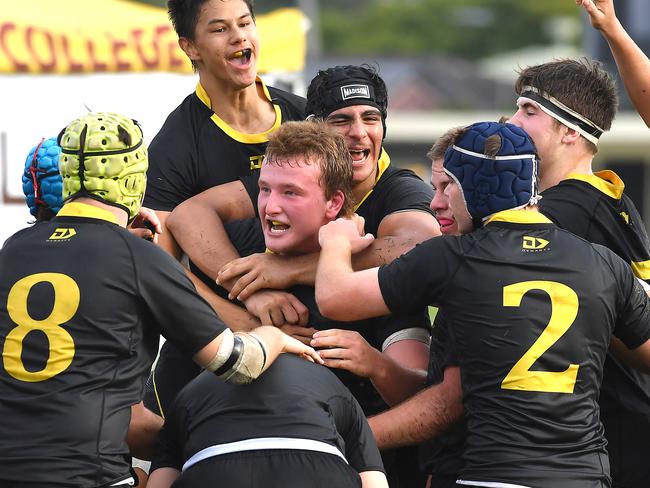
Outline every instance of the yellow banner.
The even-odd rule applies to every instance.
[[[178,45],[176,35],[165,9],[121,0],[0,0],[0,73],[38,73],[63,74],[109,72],[141,72],[145,71],[192,72],[191,64]],[[266,15],[258,16],[257,24],[262,46],[259,67],[259,72],[298,71],[303,70],[306,48],[306,19],[298,9],[281,9]]]

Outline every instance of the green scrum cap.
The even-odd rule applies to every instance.
[[[74,120],[59,134],[58,141],[62,152],[59,162],[60,173],[63,179],[63,197],[65,201],[75,197],[88,197],[126,210],[129,215],[129,221],[133,220],[140,210],[146,187],[146,173],[148,166],[147,149],[143,142],[142,130],[136,121],[115,113],[106,112],[102,113],[90,113]]]

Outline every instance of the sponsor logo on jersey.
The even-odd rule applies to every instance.
[[[627,225],[628,223],[629,225],[629,214],[625,212],[621,212],[620,214],[625,221]]]
[[[341,87],[341,91],[343,100],[355,98],[370,98],[370,93],[368,85],[349,85]]]
[[[264,157],[264,155],[259,155],[255,156],[252,156],[249,158],[250,162],[250,170],[251,172],[257,170],[261,168]]]
[[[549,241],[541,238],[528,236],[523,236],[522,250],[529,252],[534,252],[544,250],[549,250],[545,249],[549,243]]]
[[[48,240],[66,240],[71,238],[77,234],[74,228],[56,228],[53,234],[49,238]]]

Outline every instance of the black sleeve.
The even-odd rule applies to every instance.
[[[188,124],[180,124],[177,120],[180,116],[180,107],[171,114],[159,132],[152,141],[149,147],[149,165],[147,173],[147,186],[143,205],[154,210],[171,211],[182,202],[198,193],[196,189],[198,156],[197,141]]]
[[[184,463],[183,455],[184,449],[180,442],[182,437],[179,433],[183,431],[185,412],[183,408],[174,405],[173,409],[167,415],[163,426],[158,436],[153,457],[150,471],[152,472],[156,469],[168,467],[181,471]]]
[[[180,264],[159,248],[142,239],[134,238],[128,240],[132,254],[136,276],[138,292],[151,313],[164,336],[186,354],[193,355],[205,346],[225,330],[226,326],[203,298],[199,296]]]
[[[629,266],[620,258],[608,249],[602,246],[593,245],[608,262],[613,271],[619,285],[618,305],[616,326],[613,332],[629,349],[635,349],[650,339],[650,300],[645,291],[632,272]]]
[[[378,279],[383,298],[387,306],[393,313],[408,312],[415,309],[419,309],[428,305],[440,305],[442,299],[462,257],[459,251],[454,249],[458,238],[444,236],[433,238],[418,245],[412,250],[390,263],[379,268]]]
[[[359,404],[352,394],[346,391],[345,396],[341,395],[330,398],[328,402],[333,413],[337,430],[345,442],[345,456],[348,462],[357,472],[372,471],[380,471],[385,473],[382,460],[373,435],[366,418]]]
[[[259,193],[259,188],[258,184],[259,176],[259,171],[254,174],[249,176],[241,177],[240,180],[249,196],[254,208],[255,216],[259,218],[258,207],[257,205]]]
[[[401,211],[416,210],[434,214],[430,208],[430,203],[433,197],[433,192],[432,188],[418,177],[413,171],[406,169],[398,169],[393,183],[382,189],[385,193],[385,215]]]
[[[449,331],[449,324],[445,313],[442,309],[437,312],[431,336],[431,340],[429,362],[427,378],[427,385],[439,384],[443,381],[445,368],[452,366],[458,366],[458,360],[454,350]]]

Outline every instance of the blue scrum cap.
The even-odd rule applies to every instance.
[[[63,204],[62,191],[62,180],[58,166],[61,149],[55,137],[42,141],[30,150],[25,161],[22,179],[22,186],[26,202],[30,210],[31,215],[37,216],[39,207],[44,207],[50,210],[55,214],[59,211]]]
[[[474,222],[479,225],[488,216],[500,211],[521,208],[529,204],[537,203],[539,198],[537,190],[537,165],[536,150],[533,142],[524,130],[514,125],[494,122],[481,122],[470,125],[463,135],[446,151],[444,159],[444,170],[461,188],[467,209]],[[497,138],[501,142],[496,154],[486,155],[486,141]]]

